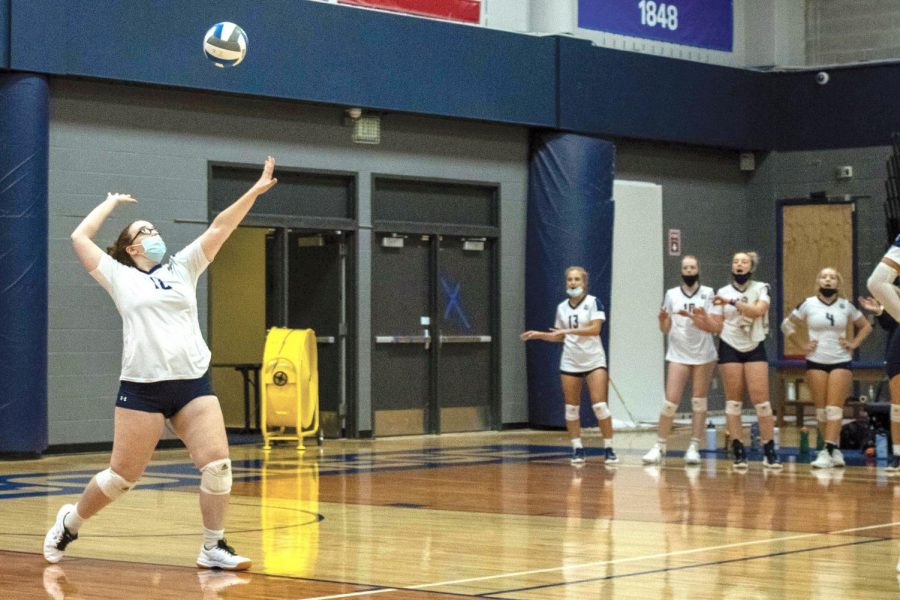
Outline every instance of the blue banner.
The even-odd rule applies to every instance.
[[[582,28],[678,44],[729,52],[733,50],[733,0],[578,0],[578,26]]]

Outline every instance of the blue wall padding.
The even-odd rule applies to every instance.
[[[553,327],[557,305],[566,298],[564,272],[571,265],[583,266],[589,273],[589,293],[597,297],[606,309],[607,321],[603,326],[604,347],[608,347],[614,208],[612,194],[614,174],[615,147],[611,143],[594,138],[571,134],[546,133],[534,135],[529,170],[526,255],[526,329],[545,330]],[[540,341],[529,341],[526,350],[530,424],[554,427],[564,426],[564,411],[559,372],[559,362],[562,345]],[[582,423],[597,424],[588,402],[582,402]]]
[[[10,0],[0,0],[0,69],[9,68],[9,47],[10,21]]]
[[[48,280],[48,157],[49,93],[47,79],[37,75],[0,73],[0,316],[0,349],[3,355],[0,365],[0,453],[31,453],[44,451],[48,444],[47,390]]]

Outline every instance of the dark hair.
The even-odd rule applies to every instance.
[[[107,253],[120,263],[126,266],[133,267],[137,266],[131,256],[126,249],[131,244],[132,238],[130,234],[130,229],[133,224],[132,222],[122,230],[118,236],[114,244],[107,248]]]

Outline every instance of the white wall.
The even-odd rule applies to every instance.
[[[613,241],[613,262],[610,307],[610,408],[618,421],[657,421],[664,390],[664,348],[656,317],[663,294],[662,186],[648,183],[616,180],[613,191],[615,210]]]

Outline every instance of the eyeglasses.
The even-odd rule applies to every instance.
[[[131,239],[129,242],[129,245],[132,245],[137,237],[142,234],[149,235],[159,235],[159,231],[154,227],[142,226]]]

